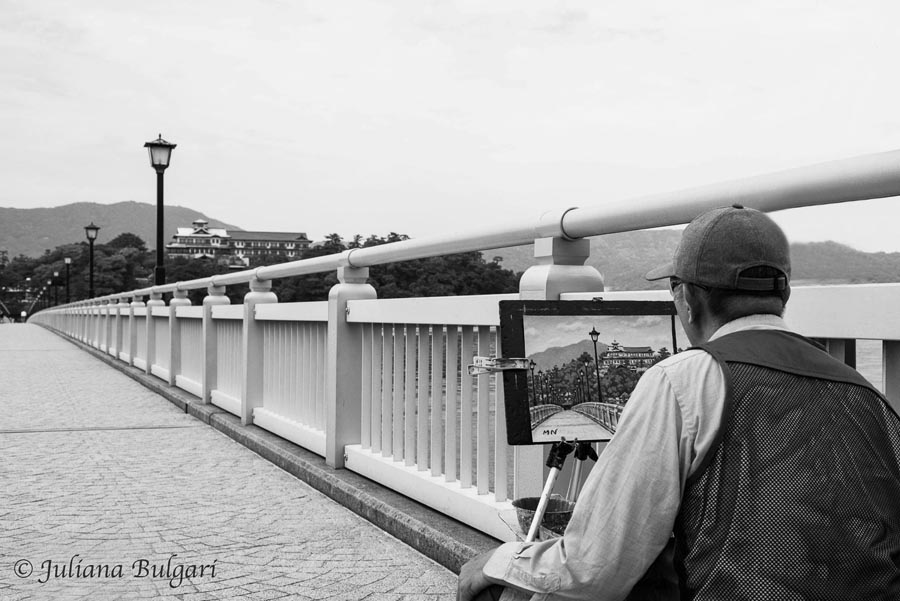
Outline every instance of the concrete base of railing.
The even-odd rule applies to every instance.
[[[78,347],[130,377],[171,402],[180,409],[222,432],[274,464],[300,479],[440,564],[457,573],[462,565],[474,556],[498,545],[498,541],[468,526],[426,507],[351,471],[328,467],[323,458],[254,425],[242,426],[240,418],[210,404],[203,404],[198,397],[174,387],[141,369],[124,364],[109,355],[75,339],[65,337]]]

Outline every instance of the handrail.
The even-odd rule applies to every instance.
[[[591,207],[560,210],[543,213],[536,222],[526,219],[500,226],[476,228],[467,232],[411,239],[378,246],[351,249],[338,254],[306,259],[187,281],[155,286],[74,303],[69,306],[203,288],[209,286],[223,286],[330,271],[344,267],[363,267],[450,254],[508,247],[533,243],[536,238],[555,237],[570,239],[687,223],[703,211],[720,206],[739,203],[764,211],[770,211],[896,196],[900,196],[900,150],[871,154],[677,191],[624,200]]]

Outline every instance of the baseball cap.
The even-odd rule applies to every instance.
[[[769,217],[760,211],[737,204],[728,207],[715,208],[696,217],[685,229],[672,261],[648,272],[645,278],[651,281],[671,277],[676,277],[686,282],[714,288],[751,291],[784,290],[788,287],[791,270],[789,243],[781,228]],[[778,274],[773,277],[747,277],[745,271],[758,267],[768,267],[776,269]]]

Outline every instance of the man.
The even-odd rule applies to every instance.
[[[679,318],[694,348],[666,359],[647,371],[638,383],[621,418],[618,431],[603,453],[586,483],[564,538],[531,544],[508,543],[467,563],[460,574],[458,600],[496,596],[498,584],[542,598],[608,600],[630,598],[685,599],[900,599],[900,420],[885,400],[859,374],[787,328],[781,317],[790,294],[789,242],[777,225],[762,212],[737,205],[705,212],[686,227],[672,263],[648,273],[648,280],[668,278]],[[642,578],[656,559],[664,560],[669,540],[674,540],[678,586],[648,591]]]

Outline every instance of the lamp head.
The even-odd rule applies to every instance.
[[[157,140],[146,142],[143,146],[149,149],[149,154],[151,166],[159,172],[164,171],[169,165],[172,150],[177,146],[162,139],[160,134]]]
[[[92,223],[89,225],[84,227],[85,233],[88,240],[91,241],[96,240],[100,227]]]

